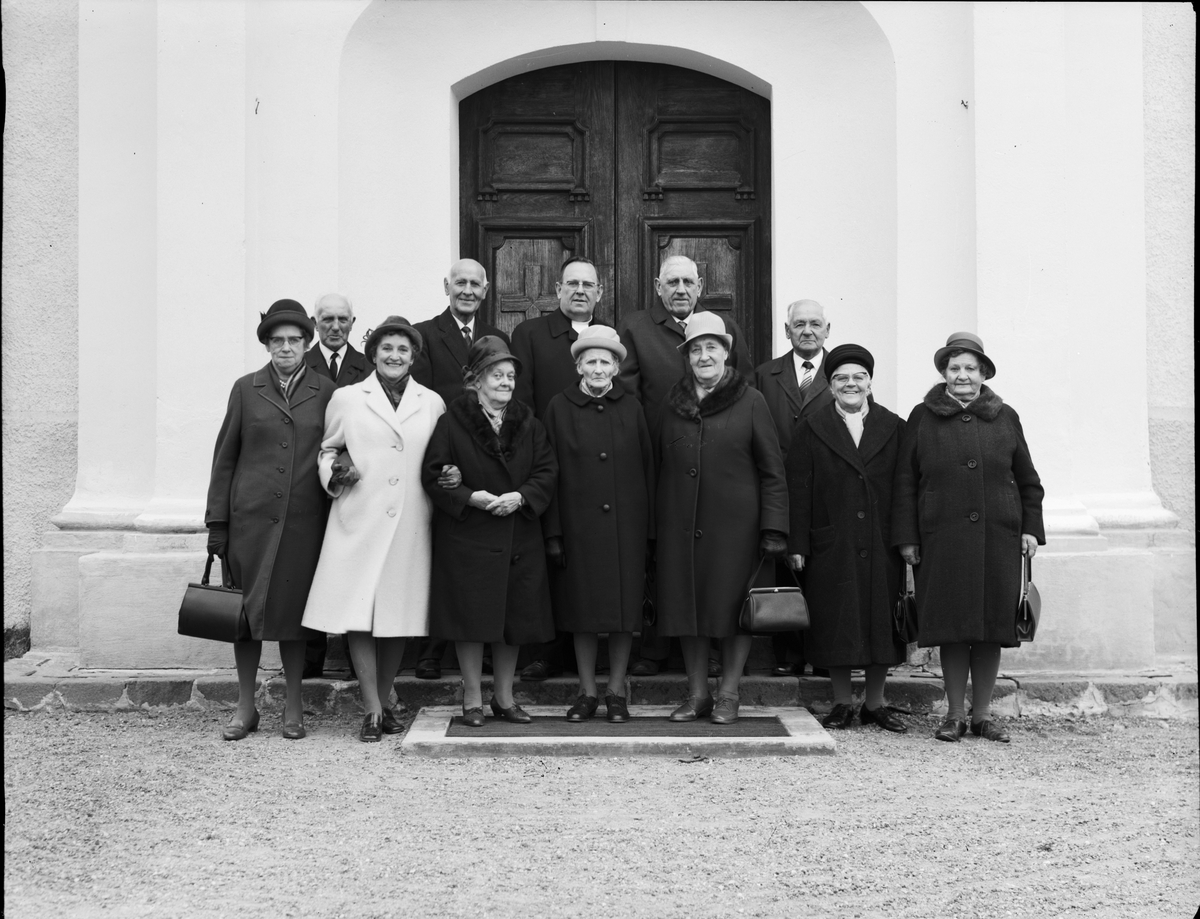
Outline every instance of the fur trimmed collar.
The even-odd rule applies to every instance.
[[[727,368],[723,377],[711,394],[702,401],[698,400],[691,372],[687,373],[671,387],[667,397],[667,404],[673,412],[685,419],[694,420],[716,414],[730,407],[739,400],[749,387],[748,379],[733,368]]]
[[[968,410],[987,422],[995,420],[1004,404],[1002,399],[984,383],[979,394],[965,410],[958,401],[949,395],[945,383],[938,383],[924,397],[923,403],[929,410],[942,417],[948,417]]]
[[[532,410],[524,403],[514,398],[509,402],[499,436],[493,430],[478,401],[478,395],[469,389],[463,395],[451,402],[448,411],[468,432],[485,453],[503,461],[510,459],[513,454],[513,444],[525,431],[530,426],[533,415]]]

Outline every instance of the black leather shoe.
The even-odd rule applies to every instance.
[[[257,732],[259,725],[260,716],[257,708],[247,722],[236,718],[223,729],[222,736],[224,741],[238,741],[243,739],[251,733]]]
[[[549,662],[542,660],[535,660],[525,667],[521,672],[520,677],[522,681],[539,682],[554,677],[560,676],[563,672],[561,668],[553,667]]]
[[[978,723],[972,722],[970,728],[971,733],[975,736],[991,741],[1003,743],[1010,743],[1010,735],[988,718]]]
[[[306,735],[306,731],[301,721],[285,721],[282,727],[282,737],[285,739],[294,740],[303,739]]]
[[[939,740],[949,742],[959,742],[960,738],[966,733],[967,725],[964,720],[958,720],[950,718],[946,718],[935,732],[934,737]]]
[[[359,740],[365,743],[378,742],[382,739],[382,714],[369,713],[365,716],[359,732]]]
[[[657,675],[660,671],[660,663],[657,661],[643,658],[634,663],[629,672],[631,676],[643,677]]]
[[[390,708],[384,708],[382,714],[381,728],[383,733],[388,734],[398,734],[404,732],[404,727],[398,722],[392,709]]]
[[[781,677],[793,676],[800,672],[796,669],[796,665],[787,663],[778,664],[772,668],[771,672],[772,676]]]
[[[435,660],[422,660],[417,663],[415,670],[415,677],[419,679],[428,680],[433,680],[440,679],[441,675],[441,669],[440,662]]]
[[[581,723],[592,718],[596,712],[599,704],[598,697],[581,694],[567,713],[567,721],[573,723]]]
[[[532,717],[521,708],[515,701],[511,707],[507,708],[502,708],[498,703],[494,695],[490,702],[490,707],[495,717],[500,718],[511,723],[524,724],[531,723]]]
[[[907,726],[893,713],[884,705],[874,710],[870,710],[864,705],[860,710],[859,715],[860,721],[863,725],[874,724],[890,732],[903,733],[907,732]]]
[[[463,724],[470,727],[484,727],[486,720],[484,710],[481,706],[468,709],[464,707],[461,722]]]
[[[711,714],[710,723],[720,725],[729,725],[735,723],[738,719],[739,700],[728,696],[721,696],[717,701]]]
[[[607,721],[611,723],[624,723],[628,721],[630,717],[625,697],[616,695],[611,693],[606,693],[605,700]]]
[[[830,674],[827,669],[814,666],[812,668],[812,675],[816,677],[830,678]]]
[[[711,696],[707,696],[703,699],[690,698],[670,714],[669,720],[675,722],[690,722],[711,714],[714,707],[714,700]]]
[[[720,677],[722,674],[722,665],[720,661],[709,659],[708,664],[708,677]]]
[[[852,726],[855,712],[853,705],[842,704],[840,703],[834,705],[831,711],[822,721],[822,726],[828,729],[846,729]]]
[[[323,677],[324,666],[324,662],[306,662],[302,672],[302,680],[318,679]]]

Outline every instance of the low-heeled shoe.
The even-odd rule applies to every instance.
[[[675,722],[689,722],[708,715],[713,711],[714,703],[712,696],[707,696],[703,699],[690,698],[670,714],[669,720]]]
[[[236,720],[232,721],[223,729],[222,736],[224,741],[238,741],[243,739],[251,733],[258,732],[260,716],[257,709],[248,721]]]
[[[660,663],[657,661],[643,658],[634,663],[630,670],[630,675],[640,677],[657,675],[660,671]]]
[[[722,665],[720,661],[709,659],[707,672],[709,677],[718,677],[722,676]]]
[[[1010,735],[988,718],[980,722],[976,723],[972,722],[970,730],[973,735],[991,741],[1003,743],[1010,743]]]
[[[523,724],[527,724],[532,721],[532,717],[521,708],[515,701],[512,706],[508,708],[502,708],[498,703],[494,696],[490,702],[490,707],[495,717],[500,718],[511,723]]]
[[[282,737],[285,739],[294,740],[303,739],[306,735],[306,731],[301,721],[285,721],[282,727]]]
[[[624,723],[630,720],[630,716],[625,697],[616,695],[612,693],[607,693],[605,697],[606,712],[607,721],[611,723]]]
[[[598,709],[599,702],[598,697],[581,694],[567,713],[567,721],[573,723],[581,723],[592,718]]]
[[[738,719],[739,700],[728,696],[721,696],[714,705],[710,718],[711,723],[719,725],[729,725],[735,723]]]
[[[934,737],[940,741],[953,742],[959,742],[960,738],[967,732],[967,725],[965,720],[959,720],[951,718],[946,718],[935,732]]]
[[[521,672],[520,676],[523,681],[539,682],[562,674],[562,669],[558,667],[553,667],[549,662],[542,660],[535,660],[525,667]]]
[[[396,734],[404,732],[404,728],[395,717],[394,711],[390,708],[383,708],[382,715],[381,728],[383,733],[388,734]]]
[[[461,722],[463,724],[470,727],[483,727],[486,722],[484,710],[481,705],[476,707],[468,708],[464,707]]]
[[[379,742],[382,737],[382,714],[368,713],[364,718],[358,737],[363,743]]]
[[[414,673],[416,678],[424,680],[433,680],[440,679],[441,675],[441,669],[440,662],[435,660],[422,660],[417,663]]]
[[[797,670],[796,665],[788,663],[782,663],[773,667],[771,671],[772,676],[781,677],[785,677],[795,675],[803,670]]]
[[[900,718],[890,711],[885,704],[874,710],[870,710],[865,705],[860,709],[859,716],[862,725],[875,724],[888,731],[904,734],[908,728]]]
[[[852,726],[855,713],[853,705],[839,703],[834,705],[831,711],[822,721],[822,726],[828,729],[846,729]]]

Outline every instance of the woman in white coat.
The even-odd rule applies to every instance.
[[[428,635],[432,503],[422,487],[420,473],[426,446],[445,405],[440,396],[410,378],[410,369],[423,344],[421,334],[402,317],[392,315],[367,335],[363,352],[376,370],[362,382],[338,390],[329,403],[318,466],[321,483],[334,499],[303,621],[306,628],[347,636],[349,652],[358,677],[365,715],[358,739],[367,742],[380,741],[382,733],[399,733],[402,729],[387,704],[403,657],[406,637]]]

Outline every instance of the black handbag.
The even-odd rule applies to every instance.
[[[226,561],[222,560],[222,587],[209,584],[214,555],[209,553],[202,578],[200,583],[189,583],[179,611],[178,622],[178,633],[185,636],[225,642],[247,641],[251,639],[248,621],[243,613],[243,591],[233,587]]]
[[[1019,643],[1031,642],[1034,640],[1040,619],[1041,609],[1040,593],[1032,581],[1031,566],[1031,561],[1030,557],[1024,557],[1022,565],[1021,595],[1016,612],[1016,635]]]
[[[754,633],[773,633],[808,629],[810,625],[808,605],[799,586],[789,587],[753,588],[766,559],[764,555],[748,584],[746,597],[739,618],[740,629]],[[792,576],[795,581],[795,571]]]
[[[899,640],[906,645],[917,641],[918,629],[917,610],[914,592],[908,587],[910,568],[906,564],[903,582],[893,610],[893,620],[894,632]]]

